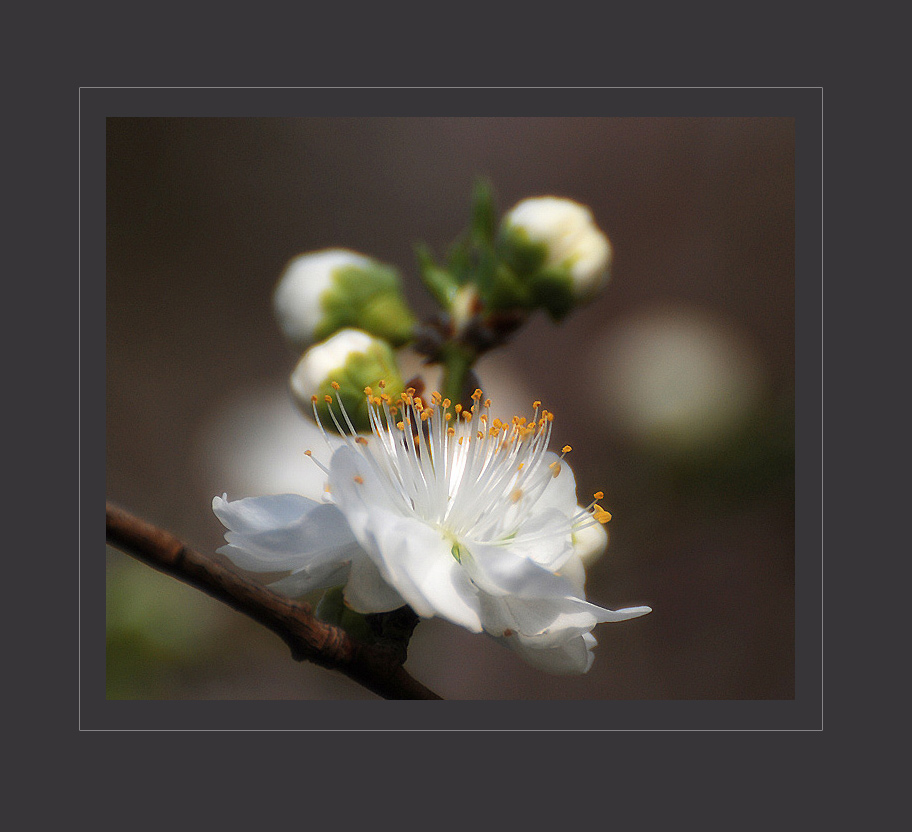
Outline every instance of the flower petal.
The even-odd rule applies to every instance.
[[[527,663],[548,673],[560,675],[584,674],[590,669],[594,660],[592,649],[597,642],[590,632],[575,637],[559,646],[545,649],[536,648],[515,637],[500,640],[513,650]]]
[[[556,508],[552,507],[539,510],[537,505],[535,514],[523,523],[518,530],[515,537],[504,542],[515,556],[526,558],[553,572],[561,568],[574,552],[570,524],[566,515]]]
[[[420,521],[376,510],[373,514],[362,545],[374,559],[384,578],[396,588],[419,615],[424,617],[441,616],[474,632],[481,632],[482,628],[477,594],[466,573],[452,554],[452,541],[445,539],[439,532]]]
[[[562,598],[576,594],[574,587],[570,581],[555,574],[527,557],[523,545],[513,546],[511,541],[499,544],[491,544],[468,541],[462,545],[469,555],[464,562],[474,583],[484,592],[496,596],[514,595],[520,598]],[[573,554],[571,548],[568,556]]]
[[[586,575],[585,568],[582,560],[575,549],[575,551],[560,568],[557,574],[567,579],[574,587],[577,593],[581,596],[584,594]]]
[[[578,511],[577,502],[575,477],[570,467],[566,462],[562,462],[559,455],[549,451],[543,455],[542,468],[547,471],[551,465],[558,464],[560,473],[555,477],[551,477],[544,491],[535,504],[536,511],[548,508],[556,508],[569,518]]]
[[[363,553],[352,561],[351,571],[343,593],[345,601],[355,612],[366,613],[386,612],[405,606],[406,602],[397,590],[385,581],[379,570],[367,554]]]
[[[344,584],[348,578],[350,567],[348,562],[323,564],[317,569],[303,568],[267,585],[276,592],[291,598],[297,598],[313,591],[339,585]]]
[[[380,476],[367,460],[348,448],[341,448],[333,455],[330,478],[333,499],[345,515],[359,543],[371,557],[385,580],[395,588],[420,617],[439,615],[476,633],[482,630],[476,591],[452,553],[453,543],[435,529],[413,516],[405,516],[395,510]]]
[[[335,506],[316,502],[297,495],[274,495],[229,502],[217,496],[213,501],[213,511],[229,530],[225,536],[228,545],[218,550],[243,569],[262,572],[307,569],[312,571],[320,565],[348,561],[360,549],[343,515]]]

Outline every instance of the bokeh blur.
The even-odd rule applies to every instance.
[[[653,613],[626,623],[598,625],[595,665],[585,677],[555,677],[536,671],[491,640],[437,620],[422,622],[412,642],[407,666],[414,676],[448,699],[781,699],[794,697],[794,351],[795,181],[793,120],[773,118],[350,118],[249,119],[121,118],[107,120],[107,498],[210,554],[223,544],[222,528],[209,507],[215,493],[235,498],[296,490],[318,473],[301,452],[316,445],[311,428],[287,395],[287,377],[295,362],[271,317],[271,292],[287,260],[304,251],[341,245],[398,266],[413,306],[423,316],[435,308],[418,281],[412,245],[422,240],[440,255],[468,222],[470,190],[477,174],[491,179],[502,212],[524,197],[554,193],[587,204],[616,251],[612,279],[601,297],[556,326],[539,313],[507,346],[488,355],[477,368],[497,411],[526,413],[535,398],[556,414],[553,447],[568,443],[581,497],[600,489],[613,516],[609,552],[589,570],[589,599],[612,608],[648,603]],[[268,631],[199,592],[107,548],[107,692],[114,699],[373,699],[374,695],[337,673],[292,661],[286,646]]]

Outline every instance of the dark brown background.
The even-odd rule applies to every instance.
[[[227,460],[280,459],[298,418],[283,397],[292,361],[271,318],[270,293],[286,260],[302,251],[331,246],[352,247],[400,267],[416,310],[432,309],[415,276],[412,244],[422,239],[440,253],[465,225],[473,177],[489,176],[504,210],[525,196],[553,193],[587,203],[616,248],[613,277],[602,297],[558,327],[537,315],[510,345],[482,365],[482,378],[513,407],[538,398],[557,414],[556,443],[571,442],[580,497],[602,488],[613,515],[609,553],[589,572],[589,598],[610,607],[647,603],[655,612],[633,622],[599,626],[595,666],[585,677],[551,677],[529,668],[496,643],[438,621],[422,623],[413,641],[408,668],[445,698],[603,699],[762,699],[794,697],[794,127],[792,119],[427,118],[301,119],[109,119],[107,155],[107,496],[209,553],[221,545],[221,527],[208,507],[215,492],[246,497],[278,464],[247,480]],[[269,699],[373,698],[352,682],[316,667],[296,665],[276,637],[194,591],[108,550],[108,694],[110,698]],[[649,376],[631,357],[617,352],[619,335],[645,320],[653,334],[682,321],[702,335],[703,351],[723,362],[698,372],[701,353],[676,352],[684,393],[710,385],[703,425],[719,414],[718,400],[734,406],[728,430],[711,431],[711,442],[658,444],[644,440],[618,417],[619,403],[639,401],[635,381]]]

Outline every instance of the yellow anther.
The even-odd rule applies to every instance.
[[[360,475],[356,475],[353,479],[355,480],[353,481],[359,484],[363,484],[364,480]]]
[[[452,414],[450,413],[446,413],[445,416],[445,421],[450,421],[452,418]]]
[[[483,433],[480,431],[478,431],[477,434],[477,438],[479,439],[483,439]]]
[[[305,455],[310,457],[311,455],[312,457],[312,451],[308,449],[304,451]]]
[[[451,405],[451,400],[447,398],[442,400],[442,406],[445,408],[449,408]]]
[[[386,387],[386,382],[382,379],[378,381],[378,385],[381,389]]]
[[[404,423],[403,421],[399,421],[398,423],[397,421],[397,428],[400,430],[404,430]]]
[[[596,491],[593,496],[596,500],[600,500],[604,498],[604,493],[601,491]]]
[[[421,420],[422,422],[426,421],[430,418],[431,414],[431,410],[425,410],[421,412]]]
[[[491,399],[486,399],[484,403],[484,405],[486,408],[490,408],[491,406]]]
[[[457,414],[461,413],[463,409],[461,404],[457,403],[455,406],[455,410]]]
[[[541,401],[535,400],[532,405],[534,409],[538,409],[541,405]]]
[[[334,381],[331,382],[331,387],[335,390],[339,390],[340,386],[338,382]]]
[[[612,516],[609,512],[605,510],[599,505],[594,505],[593,515],[600,524],[607,524],[611,520]]]
[[[369,386],[368,386],[364,388],[364,393],[369,397],[371,397],[373,392],[371,387]]]
[[[327,394],[324,397],[325,402],[329,404],[332,404],[333,400],[331,396]]]
[[[454,428],[451,427],[447,429],[447,435],[451,437],[455,435],[455,431],[456,432]]]
[[[436,391],[433,391],[431,397],[431,399],[434,404],[438,404],[442,402],[442,397],[440,393]]]
[[[388,394],[384,393],[380,395],[380,400],[385,403],[390,403],[391,399],[391,398]]]
[[[550,464],[549,467],[552,473],[552,477],[556,478],[560,474],[561,466],[559,462],[555,461]]]
[[[390,408],[390,414],[395,416],[398,412],[398,408],[394,406]]]
[[[562,453],[567,453],[571,451],[572,451],[572,447],[569,444],[562,447]]]
[[[510,497],[511,501],[515,504],[522,498],[523,494],[522,489],[518,488],[512,492]]]
[[[461,415],[462,415],[464,421],[470,421],[472,417],[472,414],[468,411],[463,410]]]
[[[458,444],[460,445],[463,443],[464,437],[462,436],[461,435],[458,439]]]
[[[362,445],[368,445],[368,441],[365,437],[359,436],[355,439],[355,443]]]
[[[311,396],[312,403],[316,403],[318,399],[318,396],[315,394]]]
[[[524,463],[519,463],[517,471],[518,470],[522,470],[524,466]]]
[[[480,400],[483,394],[480,388],[476,388],[476,390],[472,393],[471,398],[476,401]]]

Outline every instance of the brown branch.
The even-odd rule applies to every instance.
[[[338,670],[385,699],[442,699],[411,676],[404,669],[394,650],[358,642],[341,629],[321,622],[313,614],[309,605],[292,601],[248,580],[227,567],[192,550],[168,532],[152,525],[107,502],[106,511],[107,543],[169,575],[202,591],[247,615],[274,632],[287,643],[296,661],[307,660],[327,668]]]

